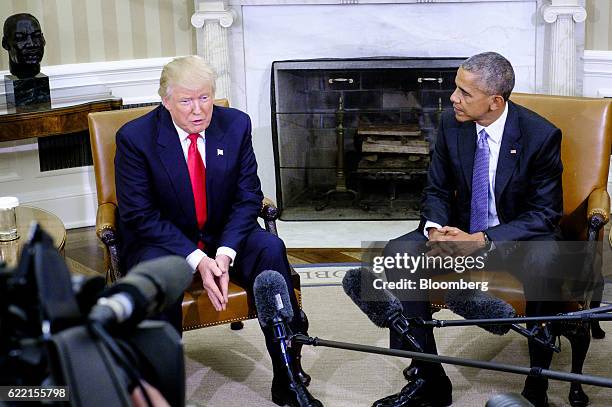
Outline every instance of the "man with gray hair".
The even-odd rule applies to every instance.
[[[529,316],[557,314],[558,302],[537,300],[541,289],[557,290],[548,286],[547,272],[551,271],[558,253],[559,223],[562,213],[562,167],[560,153],[561,131],[539,115],[508,100],[515,83],[513,68],[507,59],[495,52],[486,52],[468,58],[456,72],[456,88],[450,98],[454,110],[443,113],[432,157],[422,203],[421,221],[418,229],[389,242],[385,248],[385,256],[410,255],[468,256],[483,254],[487,264],[504,265],[511,258],[518,264],[517,277],[523,281],[528,302],[526,312]],[[374,407],[445,406],[452,404],[452,385],[441,364],[414,360],[404,373],[408,383],[400,392],[375,402]],[[401,298],[405,317],[431,320],[432,315],[428,292]],[[547,406],[547,380],[528,376],[522,395],[536,406]],[[552,351],[529,341],[531,367],[548,368],[552,357]],[[432,328],[416,327],[411,332],[425,352],[435,354],[437,350]],[[535,240],[550,242],[550,250],[538,251],[534,245],[516,243]],[[386,269],[388,280],[397,280],[408,276],[401,269]],[[391,348],[412,350],[391,331]],[[420,269],[414,275],[425,276],[432,271]]]

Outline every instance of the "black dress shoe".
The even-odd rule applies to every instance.
[[[447,376],[440,376],[436,378],[423,378],[418,376],[418,368],[410,372],[411,378],[406,386],[404,386],[400,392],[396,394],[388,396],[375,402],[371,407],[444,407],[452,405],[452,384]]]
[[[590,322],[591,332],[592,338],[597,339],[601,339],[605,338],[606,333],[601,327],[599,323],[599,321],[592,321]]]
[[[279,406],[302,407],[323,407],[322,403],[311,395],[305,386],[301,381],[296,380],[294,384],[289,383],[288,380],[284,379],[280,380],[275,377],[274,376],[271,389],[272,401]]]
[[[571,406],[574,407],[586,407],[589,403],[589,397],[585,393],[582,388],[582,386],[578,383],[572,383],[570,387],[569,396],[568,398]]]
[[[549,407],[548,398],[546,394],[547,393],[541,394],[535,393],[531,393],[525,390],[520,394],[525,398],[535,407]]]
[[[548,384],[548,380],[543,378],[533,377],[527,377],[525,383],[524,388],[521,394],[524,397],[536,407],[549,407],[547,394]]]

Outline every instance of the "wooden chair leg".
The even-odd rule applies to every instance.
[[[590,345],[590,327],[588,323],[583,324],[573,324],[567,327],[563,335],[567,337],[571,344],[572,356],[572,373],[582,374],[583,365]],[[581,384],[577,382],[572,382],[570,388],[568,399],[572,407],[580,407],[587,406],[589,402],[589,398],[583,390]]]
[[[238,322],[234,322],[230,323],[230,328],[235,331],[243,329],[244,325],[242,321],[236,321]]]
[[[590,326],[591,324],[591,334],[593,339],[601,339],[605,338],[606,333],[600,326],[600,325],[599,321],[591,321]],[[590,309],[599,307],[601,305],[600,301],[591,301],[590,305]]]

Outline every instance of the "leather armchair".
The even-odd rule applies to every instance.
[[[599,99],[515,93],[511,96],[511,100],[540,114],[562,130],[561,156],[563,165],[563,215],[560,226],[566,239],[574,241],[594,241],[603,242],[604,226],[610,219],[610,198],[607,192],[607,185],[612,137],[612,101],[608,99]],[[521,282],[510,273],[502,271],[492,273],[480,272],[471,274],[474,281],[489,281],[489,293],[511,304],[518,315],[525,315],[526,303]],[[572,347],[572,372],[580,374],[590,343],[589,324],[567,324],[571,326],[561,332],[569,339]],[[570,392],[570,404],[578,406],[585,396],[579,384],[573,383]],[[438,290],[430,291],[430,299],[435,308],[445,307],[444,294]],[[589,299],[579,302],[566,303],[566,311],[575,311],[589,306]],[[592,324],[594,338],[601,337],[606,334],[596,324]],[[598,244],[595,255],[601,256],[603,244]],[[599,302],[590,302],[591,307],[599,306]]]
[[[105,263],[107,283],[113,282],[122,276],[123,271],[119,263],[118,238],[116,226],[117,214],[117,202],[115,186],[114,160],[116,147],[115,142],[116,133],[122,125],[152,110],[155,106],[92,113],[88,114],[88,118],[95,174],[98,205],[96,221],[96,234],[103,243],[105,250]],[[256,317],[256,310],[251,297],[244,288],[230,280],[228,293],[229,301],[227,309],[221,312],[215,310],[203,289],[201,281],[197,275],[190,287],[186,290],[182,304],[183,314],[183,331],[227,323],[232,323]],[[264,198],[260,215],[266,229],[272,233],[277,234],[275,222],[278,217],[278,211],[270,199]],[[301,296],[299,275],[292,269],[293,282],[298,300],[301,304]],[[215,105],[229,106],[227,99],[215,100]],[[231,324],[234,329],[239,329],[240,325]]]

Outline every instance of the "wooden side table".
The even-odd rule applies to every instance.
[[[66,230],[62,221],[54,214],[38,208],[22,205],[16,208],[17,226],[18,233],[20,237],[15,240],[7,242],[0,242],[0,261],[6,262],[7,266],[12,267],[17,265],[22,249],[27,241],[30,227],[32,221],[38,222],[42,228],[52,239],[56,248],[57,248],[62,256],[64,255],[64,248],[66,237]]]
[[[0,109],[0,141],[16,140],[34,137],[43,137],[61,134],[68,134],[88,130],[87,114],[93,112],[121,109],[122,99],[111,97],[106,99],[95,100],[75,105],[59,107],[32,107],[31,109],[18,112],[13,109],[4,110]]]

